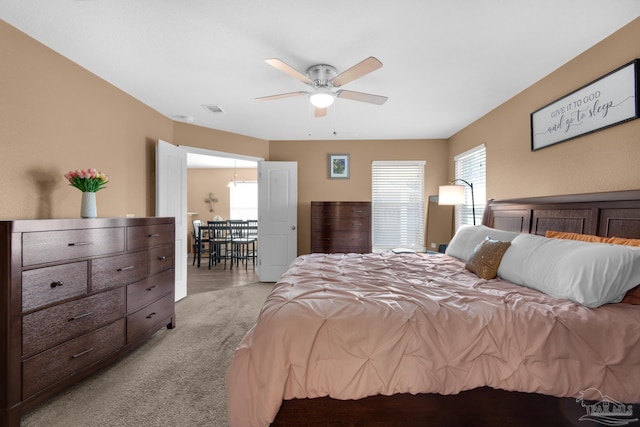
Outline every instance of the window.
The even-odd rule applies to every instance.
[[[235,184],[230,187],[230,214],[229,219],[248,220],[254,220],[258,218],[258,201],[257,182],[253,181],[248,182],[246,181],[236,181]]]
[[[473,185],[475,205],[475,224],[481,224],[484,210],[486,203],[486,148],[483,144],[454,157],[455,167],[455,178],[465,180]],[[471,188],[465,184],[457,181],[456,184],[464,184],[465,188],[465,204],[455,208],[455,220],[456,230],[463,225],[474,224],[472,204]]]
[[[392,248],[401,247],[425,252],[424,241],[424,161],[374,161],[372,165],[372,192],[373,252],[381,252]]]

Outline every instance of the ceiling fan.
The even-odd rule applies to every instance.
[[[387,101],[388,97],[366,93],[344,90],[333,91],[332,88],[338,88],[350,82],[382,67],[382,63],[374,57],[369,57],[339,74],[333,66],[322,64],[313,65],[306,70],[306,75],[277,58],[265,59],[266,63],[294,78],[312,87],[312,91],[298,91],[256,98],[257,101],[265,101],[297,96],[308,95],[311,103],[314,107],[314,117],[326,116],[328,107],[332,105],[336,98],[343,98],[363,102],[381,105]]]

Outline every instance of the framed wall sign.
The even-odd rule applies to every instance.
[[[533,151],[628,121],[639,118],[640,102],[638,97],[639,75],[638,66],[639,60],[637,59],[567,95],[545,106],[531,114],[531,150]]]
[[[349,154],[329,154],[329,179],[349,179],[349,171],[350,167]]]

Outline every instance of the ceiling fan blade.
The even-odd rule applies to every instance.
[[[340,90],[336,92],[336,96],[342,98],[363,102],[380,105],[384,104],[388,99],[388,97],[384,96],[352,91],[346,90]]]
[[[373,57],[369,57],[350,68],[338,75],[333,79],[333,87],[339,87],[356,79],[365,75],[382,67],[383,65],[377,58]]]
[[[274,95],[262,97],[255,98],[256,101],[264,101],[273,100],[291,97],[299,96],[304,95],[308,95],[308,92],[303,91],[299,91],[297,92],[293,92]]]
[[[321,108],[315,107],[314,116],[316,118],[323,117],[327,115],[327,108]]]
[[[266,63],[281,71],[290,76],[299,80],[304,83],[310,85],[314,82],[305,75],[287,64],[279,59],[275,58],[265,59]]]

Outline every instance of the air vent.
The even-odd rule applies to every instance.
[[[225,113],[219,105],[202,105],[202,107],[206,110],[211,113]]]

